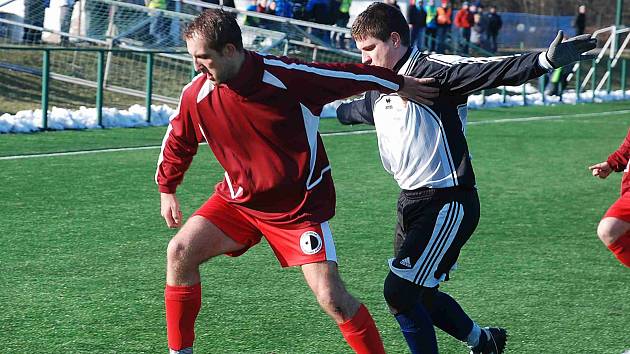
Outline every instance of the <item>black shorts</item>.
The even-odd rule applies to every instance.
[[[454,188],[406,190],[401,191],[398,203],[398,216],[394,244],[394,250],[395,258],[389,259],[390,271],[402,278],[425,287],[432,288],[438,286],[441,281],[448,279],[448,273],[455,265],[461,249],[473,233],[479,221],[480,209],[477,191],[473,188],[453,187]]]

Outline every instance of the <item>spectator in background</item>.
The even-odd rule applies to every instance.
[[[331,0],[308,0],[306,7],[306,11],[311,21],[321,24],[330,25],[332,24],[331,7]],[[312,28],[311,33],[315,36],[322,40],[324,45],[330,46],[331,40],[330,36],[330,32],[322,29]]]
[[[274,10],[271,9],[271,1],[265,0],[256,0],[255,6],[253,11],[260,13],[267,14],[274,14]],[[272,27],[272,21],[265,19],[260,18],[248,17],[246,20],[246,24],[253,25],[262,28],[266,29]]]
[[[270,6],[270,11],[277,16],[291,18],[293,14],[293,4],[291,1],[287,0],[273,0]]]
[[[485,48],[485,34],[487,29],[486,22],[483,15],[483,11],[481,7],[471,6],[470,8],[474,18],[473,25],[471,29],[471,37],[470,42],[476,46],[481,48]]]
[[[151,18],[149,32],[152,38],[152,41],[155,46],[161,46],[168,42],[169,32],[169,22],[164,17],[161,11],[155,11],[150,14]],[[167,0],[148,0],[147,7],[158,10],[167,10]]]
[[[256,3],[256,7],[255,11],[261,13],[272,14],[272,10],[270,10],[270,2],[269,2],[266,0],[257,0]]]
[[[576,34],[576,35],[580,35],[585,33],[586,17],[586,6],[581,4],[578,8],[578,12],[573,22],[573,27],[575,28]]]
[[[463,40],[461,47],[461,53],[467,55],[469,52],[469,45],[471,33],[471,28],[474,22],[474,16],[469,10],[469,6],[468,2],[463,2],[461,9],[457,13],[454,21],[456,26],[460,29],[460,33]]]
[[[498,48],[497,39],[500,30],[502,26],[502,22],[501,15],[497,14],[495,6],[491,6],[489,12],[487,16],[487,41],[489,52],[496,53]]]
[[[426,19],[426,36],[427,42],[426,46],[427,50],[431,52],[435,52],[436,48],[437,19],[437,8],[434,0],[428,0],[426,7],[425,5]]]
[[[397,2],[397,0],[384,0],[384,3],[397,8],[400,12],[401,10],[400,6]]]
[[[452,24],[452,9],[449,0],[442,0],[442,4],[437,10],[437,53],[442,54],[445,52],[445,47],[446,37],[450,32]]]
[[[423,0],[411,0],[407,12],[407,21],[409,26],[410,32],[410,38],[411,44],[416,46],[419,50],[423,50],[424,46],[424,41],[426,24],[426,20],[427,14],[425,9],[423,5]]]
[[[477,12],[473,16],[473,25],[470,31],[470,43],[471,43],[478,47],[483,47],[483,39],[487,30],[483,27],[483,23],[481,20],[481,14]]]
[[[338,8],[336,17],[335,26],[342,28],[346,28],[349,21],[349,11],[351,4],[352,0],[341,0]],[[334,32],[332,37],[335,46],[341,49],[346,49],[345,40],[345,34],[338,32]]]
[[[568,78],[572,71],[572,66],[562,66],[564,67],[557,68],[552,71],[549,82],[547,86],[547,94],[551,96],[559,96],[561,103],[562,101],[562,95],[564,90],[568,83]]]
[[[24,0],[24,23],[32,26],[43,27],[45,8],[49,6],[49,2],[44,0]],[[42,34],[41,30],[39,29],[24,28],[23,41],[28,44],[40,43]]]
[[[59,17],[61,22],[60,31],[65,34],[61,34],[61,44],[63,45],[68,44],[69,38],[66,34],[70,33],[71,20],[75,2],[74,0],[63,0],[59,11]]]

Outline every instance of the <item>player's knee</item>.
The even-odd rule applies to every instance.
[[[188,256],[190,253],[190,249],[189,244],[185,238],[175,237],[169,241],[167,248],[167,259],[169,263],[180,263],[188,258]]]
[[[607,246],[612,243],[616,240],[618,236],[615,231],[614,224],[615,223],[608,219],[610,218],[606,218],[601,220],[598,226],[597,230],[597,234],[600,240]]]

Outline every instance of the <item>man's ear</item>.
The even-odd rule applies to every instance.
[[[235,55],[238,51],[234,44],[230,43],[227,43],[222,50],[222,54],[223,56],[234,57]]]
[[[398,49],[401,45],[401,37],[399,33],[397,32],[393,32],[390,34],[390,38],[394,47]]]

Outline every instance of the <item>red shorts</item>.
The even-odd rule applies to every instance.
[[[215,193],[192,215],[199,215],[210,221],[232,239],[245,247],[235,252],[226,254],[235,257],[244,253],[251,247],[260,242],[262,236],[266,238],[280,263],[284,267],[294,266],[325,261],[337,261],[335,247],[328,222],[305,227],[291,228],[291,225],[279,227],[262,221],[231,205]]]
[[[611,217],[623,220],[630,223],[630,192],[628,192],[623,195],[613,204],[611,206],[603,217]]]

